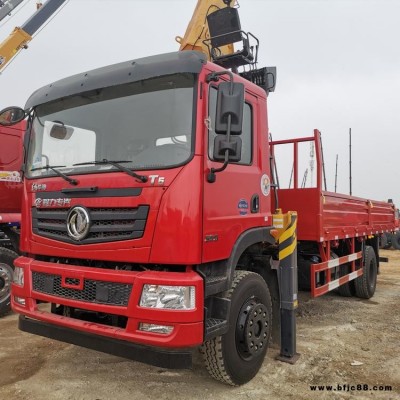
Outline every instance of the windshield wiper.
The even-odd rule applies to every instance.
[[[117,161],[104,159],[102,160],[86,162],[85,162],[73,164],[73,166],[90,165],[90,164],[99,165],[111,165],[120,170],[137,179],[141,182],[145,183],[148,179],[148,177],[143,175],[140,175],[129,169],[123,166],[122,163],[130,163],[133,161],[131,160],[119,160]]]
[[[35,171],[42,170],[44,169],[49,170],[49,169],[64,179],[72,185],[76,185],[78,184],[78,180],[71,178],[65,174],[55,168],[59,168],[66,167],[65,165],[53,166],[48,165],[41,167],[33,168],[29,171]]]

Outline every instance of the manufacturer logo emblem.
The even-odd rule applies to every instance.
[[[67,217],[67,229],[69,236],[73,239],[77,241],[84,239],[87,235],[89,231],[90,225],[90,220],[89,215],[87,211],[84,207],[77,206],[77,207],[72,208]]]

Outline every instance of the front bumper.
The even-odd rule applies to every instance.
[[[51,337],[71,343],[75,343],[75,339],[64,340],[76,336],[77,344],[92,348],[87,337],[97,337],[97,341],[102,343],[100,347],[114,347],[103,344],[107,342],[121,342],[116,348],[133,346],[129,353],[133,353],[134,345],[161,348],[175,354],[177,349],[192,348],[202,344],[204,335],[204,308],[203,279],[194,271],[180,273],[147,271],[143,272],[120,271],[45,262],[26,257],[20,257],[14,262],[17,267],[24,268],[24,286],[12,285],[12,307],[14,311],[26,317],[24,325],[39,332],[46,332],[47,327],[53,327]],[[138,305],[144,284],[194,286],[196,293],[196,307],[192,310],[166,310],[145,308]],[[38,302],[46,302],[91,312],[108,314],[127,318],[126,326],[122,327],[108,325],[55,314],[38,307]],[[105,302],[104,287],[123,285],[130,286],[131,290],[125,302],[120,302],[120,297],[111,292],[111,301]],[[146,332],[139,329],[141,323],[169,326],[173,327],[172,332],[167,334]],[[80,294],[86,291],[85,284],[94,282],[100,283],[99,302],[95,294],[92,299]],[[59,290],[51,290],[46,279],[40,289],[33,281],[33,275],[47,276],[53,279],[51,288],[55,288],[54,279],[56,278]]]
[[[174,369],[179,369],[190,368],[192,364],[192,350],[183,350],[167,351],[163,349],[139,345],[122,340],[114,339],[75,330],[35,320],[29,319],[20,315],[19,322],[19,329],[23,331],[87,348],[130,359],[163,368]]]

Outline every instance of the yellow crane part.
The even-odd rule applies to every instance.
[[[26,48],[29,41],[32,40],[32,37],[22,29],[16,26],[13,31],[0,45],[0,70],[15,56],[17,52],[23,48]]]
[[[196,7],[186,30],[184,37],[177,36],[175,39],[180,45],[180,51],[187,50],[195,50],[203,52],[207,57],[210,60],[209,52],[207,46],[202,42],[210,37],[207,21],[207,15],[219,9],[228,7],[223,0],[198,0]],[[234,47],[232,43],[226,46],[220,47],[221,55],[225,55],[234,53]]]

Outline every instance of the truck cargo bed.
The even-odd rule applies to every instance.
[[[326,191],[322,191],[317,188],[302,188],[298,189],[285,189],[279,190],[279,204],[283,211],[298,211],[298,240],[308,240],[321,242],[325,240],[336,240],[345,238],[378,234],[396,229],[395,209],[393,204],[381,201],[377,201]]]
[[[275,151],[277,146],[289,146],[292,161],[286,157],[280,165],[285,164],[292,167],[292,172],[288,189],[277,189],[278,204],[275,205],[284,212],[291,211],[297,211],[298,215],[297,234],[300,241],[312,241],[321,242],[355,237],[375,235],[390,231],[398,230],[398,217],[393,203],[378,201],[322,190],[323,174],[323,155],[319,130],[314,130],[314,136],[283,140],[270,142],[271,154],[276,173],[277,167]],[[299,183],[299,160],[301,156],[299,149],[305,143],[311,143],[314,149],[311,153],[315,159],[315,176],[314,187],[304,187],[306,179]]]

